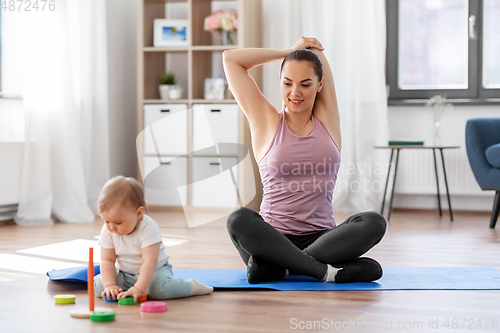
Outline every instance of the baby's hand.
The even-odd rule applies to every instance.
[[[138,299],[143,293],[138,289],[134,286],[130,288],[127,291],[119,293],[118,295],[118,299],[129,297],[133,297],[134,298],[134,302],[137,302]]]
[[[111,298],[116,300],[119,294],[123,292],[123,289],[120,287],[116,285],[112,285],[107,287],[106,287],[101,296],[103,299],[105,295],[106,295],[108,299],[112,299]]]

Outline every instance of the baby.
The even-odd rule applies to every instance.
[[[147,207],[141,185],[135,179],[118,176],[108,181],[101,191],[98,202],[98,210],[104,222],[98,242],[101,247],[101,257],[100,274],[94,277],[95,296],[117,299],[128,297],[133,297],[135,301],[145,292],[150,299],[169,299],[208,294],[214,289],[193,279],[184,280],[180,278],[173,278],[172,265],[168,263],[169,255],[165,249],[158,225],[155,221],[145,214]]]

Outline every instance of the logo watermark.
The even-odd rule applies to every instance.
[[[0,0],[0,11],[11,12],[17,11],[18,12],[31,12],[56,11],[56,1],[54,0]]]
[[[399,321],[395,322],[389,321],[368,319],[361,317],[351,318],[345,320],[339,320],[331,318],[323,318],[320,320],[308,321],[300,320],[296,318],[290,318],[290,328],[296,330],[357,330],[380,329],[401,329],[424,330],[424,321]]]
[[[323,318],[319,320],[304,320],[296,318],[291,318],[289,322],[289,328],[293,330],[359,330],[364,331],[374,329],[383,329],[400,331],[405,330],[420,330],[427,331],[447,329],[448,330],[472,330],[476,329],[480,330],[493,329],[495,330],[499,328],[499,318],[467,318],[463,317],[459,318],[441,318],[435,317],[424,320],[405,320],[391,321],[379,319],[373,319],[362,317],[356,317],[354,318],[341,319],[327,318]]]

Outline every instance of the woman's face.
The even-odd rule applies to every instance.
[[[307,110],[312,110],[316,95],[322,88],[323,80],[319,81],[312,65],[306,61],[288,61],[284,64],[281,77],[281,88],[283,101],[288,110],[292,112],[299,112]]]

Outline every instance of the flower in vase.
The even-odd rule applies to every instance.
[[[238,20],[236,12],[232,10],[218,10],[213,13],[209,16],[205,18],[204,23],[204,30],[209,31],[216,33],[220,33],[222,31],[226,31],[230,32],[238,30]]]
[[[216,16],[213,15],[206,17],[204,23],[204,30],[211,31],[215,31],[221,29],[221,24],[220,19]]]
[[[441,132],[441,115],[444,111],[452,109],[453,105],[446,100],[446,96],[442,95],[436,95],[427,100],[426,106],[433,109],[434,117],[434,125],[433,144],[437,146],[442,145]]]
[[[447,110],[452,109],[453,105],[451,103],[447,102],[446,96],[444,95],[436,95],[432,97],[427,101],[426,106],[432,108],[435,114],[436,113],[442,113],[442,112]]]
[[[221,20],[220,19],[222,29],[229,32],[231,31],[235,31],[235,28],[232,20],[228,17],[222,17]]]

